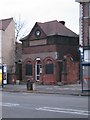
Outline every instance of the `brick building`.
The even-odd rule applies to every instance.
[[[75,1],[80,3],[80,15],[79,19],[80,27],[80,37],[79,35],[80,42],[81,47],[82,45],[83,59],[82,63],[83,67],[83,79],[87,79],[90,80],[90,76],[89,72],[90,68],[90,0],[77,0]]]
[[[75,1],[80,3],[80,15],[79,19],[80,25],[80,43],[83,47],[84,51],[84,55],[86,56],[84,56],[86,61],[88,61],[89,60],[90,62],[90,55],[89,57],[90,49],[90,0],[77,0]]]
[[[58,82],[60,82],[64,84],[74,83],[77,82],[79,75],[79,55],[78,51],[79,39],[78,35],[76,34],[65,26],[65,22],[63,21],[59,21],[59,22],[56,20],[54,21],[47,22],[43,23],[37,22],[36,23],[29,34],[21,40],[22,44],[22,76],[23,80],[25,80],[30,77],[34,78],[32,79],[43,84],[55,84]]]

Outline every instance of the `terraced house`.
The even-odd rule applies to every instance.
[[[22,46],[22,79],[26,81],[27,79],[32,77],[34,81],[44,84],[57,84],[57,82],[59,82],[63,84],[69,84],[77,82],[79,78],[79,53],[78,51],[79,39],[78,35],[66,27],[64,21],[59,21],[55,20],[53,21],[46,22],[44,23],[36,22],[30,33],[25,37],[22,40],[21,38]]]
[[[81,4],[79,4],[80,6],[80,10],[79,8],[80,14],[79,21],[80,25],[79,29],[80,27],[80,38],[79,36],[80,42],[81,47],[82,45],[83,59],[82,63],[83,67],[83,79],[86,80],[90,80],[90,73],[89,75],[90,67],[90,0],[77,0],[75,1]]]

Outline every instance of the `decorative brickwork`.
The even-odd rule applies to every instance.
[[[36,23],[32,30],[31,30],[30,34],[21,40],[22,42],[22,73],[23,77],[22,78],[26,81],[27,79],[32,77],[35,82],[38,82],[42,84],[57,84],[57,82],[60,82],[65,84],[74,83],[78,80],[79,75],[78,74],[79,69],[78,65],[79,59],[78,46],[79,42],[78,35],[77,35],[73,32],[65,27],[65,25],[57,21],[50,21],[52,22],[40,23]],[[67,57],[68,55],[72,56],[72,58],[71,60],[67,59],[66,63],[64,63],[64,58],[65,54]],[[39,32],[36,36],[36,31],[40,31],[40,35]],[[30,62],[29,66],[28,64],[27,66],[27,62]],[[64,72],[65,68],[67,68],[66,71],[65,70]],[[62,30],[63,28],[63,32]]]

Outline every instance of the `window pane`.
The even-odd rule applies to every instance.
[[[40,78],[40,76],[37,76],[37,80],[41,79]]]
[[[37,68],[37,73],[39,76],[40,72],[40,65],[38,63]]]
[[[48,74],[53,74],[53,64],[46,64],[45,67],[45,73]]]
[[[31,64],[27,64],[26,67],[26,75],[32,75],[32,65]]]

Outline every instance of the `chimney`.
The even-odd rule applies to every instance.
[[[60,24],[65,25],[65,21],[59,21],[59,23],[62,23]]]

